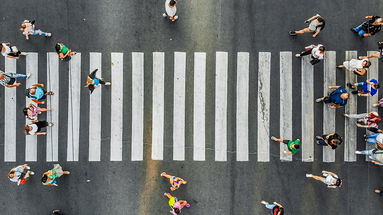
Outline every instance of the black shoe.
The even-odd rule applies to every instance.
[[[359,91],[355,90],[350,93],[354,94],[358,94],[358,92]]]
[[[350,83],[345,84],[348,86],[346,87],[353,88],[353,85]]]
[[[315,138],[318,140],[323,140],[322,136],[316,136]]]
[[[297,35],[295,31],[290,31],[289,34],[291,36],[296,36]]]

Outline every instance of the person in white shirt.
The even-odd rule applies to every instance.
[[[334,173],[327,171],[322,171],[322,175],[324,176],[317,176],[310,174],[306,174],[307,179],[308,178],[312,178],[316,180],[320,181],[326,184],[328,188],[336,188],[341,186],[342,182],[340,178]]]
[[[305,51],[303,51],[300,53],[295,55],[295,56],[300,58],[300,57],[308,55],[311,55],[312,60],[309,62],[313,65],[314,65],[320,62],[320,60],[324,60],[325,48],[322,44],[317,44],[319,45],[312,45],[305,47]]]
[[[163,13],[163,17],[165,18],[169,17],[169,19],[173,22],[177,20],[178,18],[179,17],[175,14],[177,13],[176,2],[175,0],[166,0],[165,3],[165,13]]]

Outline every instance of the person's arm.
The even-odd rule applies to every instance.
[[[274,204],[280,207],[284,207],[282,205],[274,201],[273,204]]]
[[[374,17],[372,16],[365,16],[365,19],[372,19]]]
[[[313,16],[310,18],[305,21],[308,21],[309,22],[319,17],[320,16],[317,15]]]
[[[367,69],[363,69],[360,71],[356,69],[355,68],[354,72],[361,76],[365,75],[367,71],[365,70]]]
[[[328,106],[331,108],[335,108],[333,109],[344,107],[342,106],[337,104],[333,104]]]
[[[341,86],[330,86],[327,88],[332,89],[337,89]]]
[[[21,86],[21,83],[14,83],[16,84],[8,85],[10,84],[4,85],[9,88]]]
[[[63,53],[59,53],[59,57],[62,61],[65,57]]]
[[[313,35],[312,37],[314,38],[319,34],[321,30],[317,30]]]
[[[327,186],[327,187],[332,189],[336,188],[336,186],[330,185]]]
[[[369,93],[362,94],[364,93],[358,93],[358,96],[362,96],[367,97],[372,95]]]
[[[24,31],[25,36],[26,40],[29,40],[29,30],[27,26],[23,31]]]
[[[71,53],[71,49],[68,49],[68,51],[64,56],[63,58],[65,58]]]
[[[17,59],[19,59],[19,57],[7,55],[8,58]]]
[[[38,104],[45,104],[45,102],[43,101],[39,101],[36,99],[32,99],[32,101]]]
[[[322,173],[326,173],[337,177],[338,176],[334,173],[329,171],[324,171],[323,169]]]
[[[39,84],[34,84],[31,86],[38,87],[44,87],[44,84],[37,83]]]
[[[366,33],[362,36],[367,37],[369,37],[373,35],[370,33]]]
[[[33,135],[46,135],[48,133],[46,132],[38,132]]]
[[[357,124],[357,127],[364,128],[369,128],[371,127],[367,125]]]
[[[287,155],[292,155],[292,152],[288,151],[284,151],[283,153]]]

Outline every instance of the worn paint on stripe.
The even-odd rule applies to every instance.
[[[199,161],[205,161],[205,106],[206,100],[205,102],[206,76],[206,53],[198,52],[194,54],[194,88],[193,121],[193,159]]]
[[[10,88],[5,87],[4,92],[4,107],[6,111],[4,115],[4,122],[8,123],[4,128],[4,162],[16,162],[16,87]],[[16,60],[5,57],[5,73],[16,73]]]
[[[123,121],[123,88],[124,84],[123,79],[123,53],[111,53],[111,60],[112,64],[111,69],[111,83],[112,81],[111,90],[111,128],[113,128],[111,131],[110,152],[110,156],[111,161],[122,161],[122,151]]]
[[[154,52],[153,55],[153,99],[152,122],[152,160],[163,160],[164,134],[164,84],[165,56],[163,52]]]
[[[237,55],[237,89],[236,112],[236,161],[249,161],[249,152],[248,129],[249,129],[248,124],[248,118],[249,96],[249,52],[238,52]]]
[[[292,96],[293,98],[292,89],[292,52],[280,52],[280,137],[284,139],[292,140],[292,117],[293,109]],[[284,151],[288,151],[287,144],[280,144],[280,160],[285,161],[292,161],[292,156],[284,153]]]
[[[144,53],[134,52],[132,54],[132,141],[131,156],[131,160],[138,161],[143,160],[143,147],[144,141],[143,137],[144,133]]]
[[[257,111],[258,130],[257,137],[257,146],[258,158],[257,158],[259,162],[266,162],[270,161],[270,134],[269,130],[270,120],[270,83],[271,61],[271,52],[259,52],[258,77],[258,89],[257,98],[258,96],[257,102],[258,106]]]
[[[186,90],[185,92],[186,70],[186,52],[174,52],[174,86],[173,121],[173,160],[185,160],[185,96]]]

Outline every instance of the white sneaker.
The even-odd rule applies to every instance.
[[[348,116],[350,115],[345,113],[344,116],[346,117],[350,117]]]
[[[302,56],[300,54],[296,54],[295,57],[299,57],[298,58]]]
[[[306,177],[309,178],[313,176],[312,174],[306,174]]]
[[[29,170],[31,168],[28,166],[24,167]]]
[[[267,204],[269,203],[265,201],[263,200],[262,199],[261,204],[267,205],[265,204]]]
[[[360,151],[355,151],[355,154],[364,154]]]
[[[177,14],[175,17],[174,15],[174,19],[177,20],[178,18]]]
[[[51,37],[53,35],[51,33],[47,33],[46,37]]]
[[[29,172],[30,175],[34,175],[35,173],[32,171]]]
[[[105,84],[106,86],[110,86],[112,84],[110,82],[106,82]]]
[[[322,101],[324,99],[322,98],[318,98],[314,101],[318,103]]]
[[[26,74],[27,78],[25,79],[30,79],[28,78],[32,75],[29,73]]]
[[[165,13],[163,13],[163,17],[166,18],[167,16],[167,14]]]
[[[25,52],[21,52],[20,55],[27,55],[27,53]]]
[[[51,121],[49,124],[48,122],[48,126],[52,127],[54,125]]]

